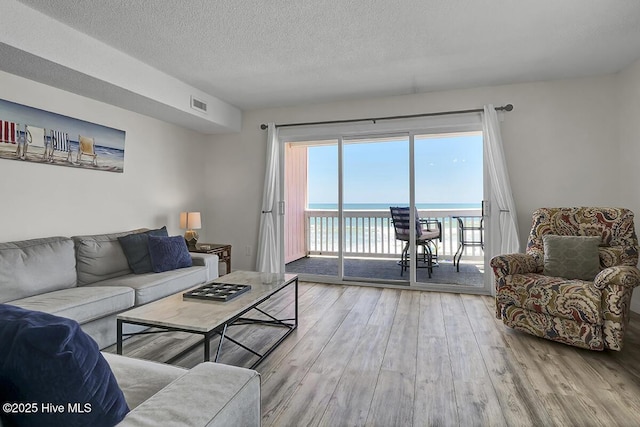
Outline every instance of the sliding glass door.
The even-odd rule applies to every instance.
[[[409,135],[343,139],[342,162],[342,179],[344,263],[344,280],[360,280],[390,282],[409,282],[408,258],[400,259],[408,240],[398,240],[390,216],[390,208],[400,206],[408,207],[410,202],[409,197]]]
[[[329,139],[285,142],[284,194],[286,207],[284,232],[286,272],[300,274],[303,279],[333,282],[358,282],[426,287],[439,290],[480,291],[484,286],[484,223],[481,210],[485,187],[481,132],[442,133],[410,132],[336,137]],[[392,220],[391,208],[402,208],[407,216],[404,220],[414,235],[396,231],[398,223]]]
[[[439,236],[429,244],[433,254],[434,268],[432,272],[419,270],[416,277],[417,283],[444,283],[457,286],[464,285],[478,287],[483,287],[484,265],[484,221],[482,217],[482,201],[484,197],[484,189],[483,140],[481,132],[467,132],[465,133],[416,135],[413,161],[415,172],[415,198],[420,218],[423,222],[428,223],[427,228],[438,230]]]
[[[341,277],[340,260],[340,235],[338,203],[339,199],[338,176],[338,139],[284,144],[285,183],[284,188],[285,192],[284,245],[285,271],[322,279],[337,280]]]

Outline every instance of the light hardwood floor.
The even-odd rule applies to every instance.
[[[591,352],[540,339],[506,328],[494,316],[493,300],[489,297],[366,287],[330,285],[301,282],[300,287],[300,326],[256,369],[261,373],[263,426],[534,426],[638,426],[640,420],[640,315],[633,315],[623,352]],[[164,361],[198,338],[187,334],[172,333],[131,338],[125,342],[125,355]],[[231,336],[262,349],[281,329],[238,326],[231,331]],[[221,362],[242,366],[251,365],[249,354],[226,342]],[[270,311],[284,315],[291,313],[292,292],[268,301]],[[201,346],[177,362],[180,366],[193,367],[202,360]]]

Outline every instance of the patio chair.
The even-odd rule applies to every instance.
[[[23,147],[23,151],[22,155],[24,159],[30,150],[39,157],[41,153],[35,152],[34,148],[42,149],[42,159],[47,159],[48,155],[49,145],[46,140],[46,129],[31,125],[25,125],[25,139]]]
[[[78,140],[79,144],[77,159],[78,164],[82,161],[82,155],[90,157],[92,162],[93,166],[98,166],[97,158],[97,154],[95,151],[95,143],[94,138],[85,137],[80,135]]]
[[[458,224],[458,237],[459,245],[457,250],[453,257],[453,263],[456,268],[456,271],[459,272],[460,265],[460,261],[466,247],[480,247],[484,251],[484,240],[483,236],[484,230],[484,217],[472,216],[462,217],[457,215],[456,217]]]
[[[16,145],[16,149],[15,153],[18,157],[20,152],[19,137],[19,124],[11,121],[0,120],[0,143]]]
[[[541,208],[533,213],[532,225],[525,253],[501,255],[493,258],[490,263],[495,276],[496,296],[496,317],[509,327],[543,338],[591,350],[621,350],[630,315],[630,308],[633,289],[640,283],[640,270],[636,267],[638,260],[638,242],[634,227],[633,212],[623,208],[576,207],[572,208]]]
[[[422,264],[417,264],[417,268],[427,268],[428,272],[428,277],[431,278],[434,266],[434,262],[437,258],[437,244],[434,242],[436,239],[441,240],[442,232],[442,227],[440,221],[429,219],[420,219],[417,209],[415,212],[415,225],[410,224],[410,207],[390,207],[390,211],[396,239],[405,242],[401,255],[401,259],[398,263],[401,267],[401,277],[404,271],[409,267],[409,262],[410,238],[415,238],[416,253],[421,246],[422,252],[421,257],[416,257],[416,261],[421,260]]]
[[[72,162],[70,145],[69,142],[68,133],[60,131],[52,130],[50,131],[51,141],[51,147],[49,155],[49,160],[50,162],[54,160],[54,156],[58,153],[68,162]]]

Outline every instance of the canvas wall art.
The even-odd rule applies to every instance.
[[[104,171],[124,173],[125,131],[120,130],[0,99],[0,158],[5,159]]]

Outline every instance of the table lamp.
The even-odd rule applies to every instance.
[[[191,250],[196,248],[196,244],[199,237],[196,231],[193,230],[201,229],[201,216],[200,212],[180,212],[180,227],[186,230],[184,237],[188,247]]]

